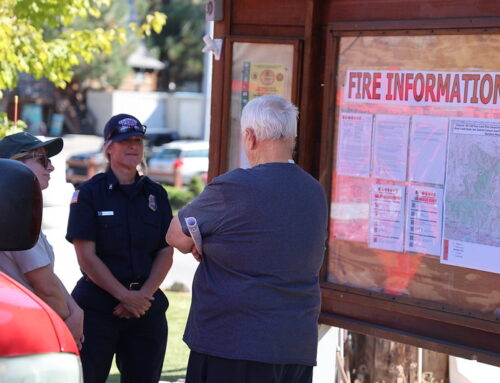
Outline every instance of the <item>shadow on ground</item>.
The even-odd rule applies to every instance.
[[[184,380],[185,378],[186,372],[186,368],[181,368],[183,369],[178,369],[166,370],[162,371],[162,374],[160,380],[162,381],[171,382],[173,383],[181,379]],[[120,381],[120,377],[119,373],[111,373],[106,381],[106,383],[119,383]]]

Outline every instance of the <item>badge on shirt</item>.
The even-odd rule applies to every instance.
[[[80,190],[76,190],[73,194],[71,200],[71,204],[77,203],[78,201],[78,197]]]
[[[153,211],[153,212],[157,210],[157,208],[156,197],[154,195],[150,194],[148,200],[148,205],[149,209]]]

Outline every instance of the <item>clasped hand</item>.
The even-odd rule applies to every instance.
[[[139,290],[140,291],[129,291],[127,295],[122,300],[114,309],[113,314],[119,317],[128,319],[133,318],[139,318],[146,313],[147,310],[151,307],[151,303],[155,298],[146,294]]]

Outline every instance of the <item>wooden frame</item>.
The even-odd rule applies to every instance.
[[[390,339],[472,359],[500,366],[500,318],[493,319],[489,316],[417,299],[372,292],[367,290],[326,282],[328,256],[322,270],[322,307],[321,322],[359,332]],[[325,90],[323,106],[322,140],[321,145],[319,178],[328,196],[332,192],[331,177],[333,169],[333,155],[336,151],[334,130],[336,106],[336,81],[339,41],[339,37],[357,35],[412,35],[478,33],[487,34],[499,31],[500,19],[496,17],[480,19],[451,19],[439,22],[447,28],[438,27],[436,20],[424,22],[412,20],[404,21],[399,20],[379,22],[341,22],[329,24],[327,35],[327,55],[325,65]]]

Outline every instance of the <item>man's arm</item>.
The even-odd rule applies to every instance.
[[[36,295],[49,305],[63,320],[66,320],[70,314],[70,311],[65,298],[63,289],[61,288],[60,281],[54,273],[50,265],[47,265],[28,272],[24,274],[34,291]]]
[[[178,215],[172,219],[166,235],[166,240],[169,245],[175,247],[180,251],[185,254],[190,252],[195,244],[190,236],[186,236],[182,230],[181,224]]]
[[[95,253],[95,242],[93,241],[79,239],[75,238],[73,242],[76,252],[79,264],[83,272],[97,285],[109,293],[121,302],[122,302],[131,315],[138,318],[148,310],[151,305],[151,301],[155,299],[151,296],[146,294],[142,291],[135,291],[127,290],[114,276],[109,269]]]

